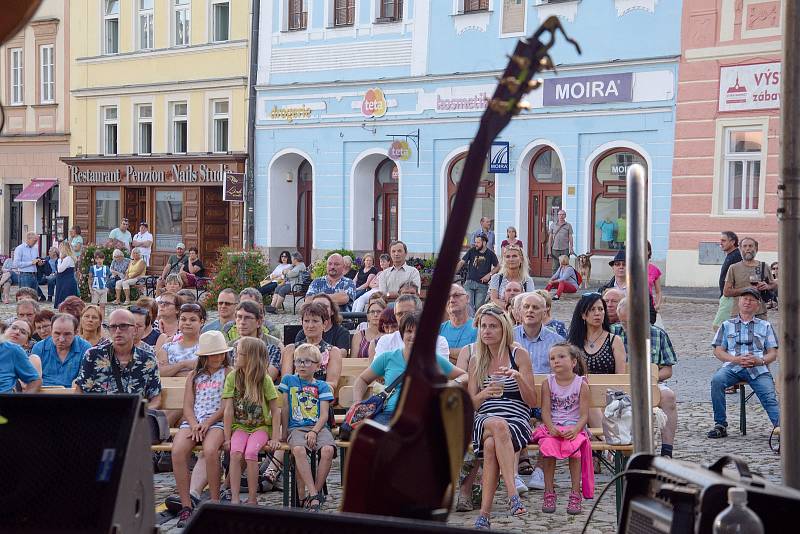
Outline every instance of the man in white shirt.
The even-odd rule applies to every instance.
[[[387,300],[393,300],[397,298],[399,293],[399,289],[402,284],[408,281],[414,282],[418,288],[422,285],[418,269],[411,266],[406,265],[407,247],[403,241],[396,241],[390,244],[390,253],[392,265],[381,277],[379,283],[379,289]]]
[[[422,310],[422,304],[419,298],[413,295],[401,295],[395,303],[394,310],[395,315],[399,324],[404,316]],[[375,348],[375,355],[400,349],[404,347],[402,336],[399,331],[392,334],[383,335],[379,338]],[[439,335],[437,339],[437,344],[436,353],[446,358],[449,358],[449,346],[447,341],[443,336]]]
[[[149,266],[149,263],[154,237],[149,231],[148,224],[145,222],[140,222],[139,231],[133,238],[132,243],[133,248],[139,248],[146,265]]]

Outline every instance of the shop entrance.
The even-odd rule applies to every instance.
[[[140,223],[147,220],[147,188],[137,188],[125,187],[125,194],[123,216],[129,220],[129,229],[132,234],[136,234]]]
[[[23,204],[20,202],[15,202],[16,197],[22,192],[23,186],[18,184],[8,185],[10,202],[9,211],[10,216],[9,225],[9,236],[8,247],[9,255],[13,255],[14,250],[18,245],[22,243],[22,218],[23,214],[22,212]]]
[[[217,250],[228,245],[229,238],[228,206],[222,197],[222,188],[214,187],[203,187],[202,224],[202,233],[199,244],[200,255],[205,266],[212,266],[217,261]]]
[[[562,168],[558,155],[550,147],[543,147],[532,159],[529,177],[529,196],[528,211],[529,215],[528,248],[533,276],[541,276],[550,277],[552,273],[552,261],[549,257],[548,240],[551,226],[557,219],[557,212],[563,206],[562,193]]]
[[[59,186],[56,185],[48,190],[42,197],[42,234],[45,242],[40,245],[40,249],[44,252],[48,251],[50,247],[54,246],[56,242],[55,223],[59,208]]]
[[[306,265],[310,265],[311,259],[313,229],[312,224],[313,219],[312,206],[312,188],[313,178],[311,165],[307,160],[303,160],[298,169],[297,174],[298,178],[297,191],[297,239],[296,246],[298,251],[302,256]]]
[[[389,252],[390,244],[399,239],[398,232],[398,192],[399,172],[396,164],[392,160],[387,158],[379,164],[375,171],[374,192],[374,250],[376,255]]]

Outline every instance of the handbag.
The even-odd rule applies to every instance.
[[[344,441],[348,441],[354,429],[358,427],[364,420],[372,418],[383,411],[386,402],[391,396],[404,377],[405,373],[402,373],[387,387],[383,391],[364,400],[354,404],[349,408],[339,429],[339,438]]]
[[[613,445],[627,445],[632,444],[632,403],[630,395],[622,391],[608,389],[606,397],[606,406],[602,423],[604,437],[607,443]]]
[[[170,430],[165,411],[148,408],[146,410],[146,417],[151,437],[151,445],[156,445],[162,443],[170,438]],[[113,376],[115,380],[118,392],[131,393],[122,385],[121,374],[118,362],[113,352],[113,346],[109,346],[111,367]]]

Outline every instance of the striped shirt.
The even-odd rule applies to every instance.
[[[740,356],[747,354],[751,354],[755,357],[763,360],[765,353],[769,350],[778,347],[776,336],[772,325],[767,321],[755,317],[747,322],[743,322],[739,315],[722,323],[712,343],[712,347],[722,347],[729,355]],[[733,362],[724,362],[723,367],[728,366],[735,372],[746,369],[753,379],[770,371],[766,365],[760,365],[749,368],[744,368]]]

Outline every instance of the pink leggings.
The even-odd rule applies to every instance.
[[[259,452],[268,441],[268,434],[263,430],[258,430],[250,434],[242,429],[238,429],[233,432],[231,439],[231,453],[243,453],[245,460],[254,461],[258,459]]]
[[[557,288],[556,294],[559,298],[563,293],[576,293],[577,289],[572,283],[564,281],[559,282],[555,282],[551,281],[547,285],[545,289],[549,291],[554,288]]]

